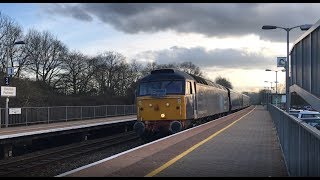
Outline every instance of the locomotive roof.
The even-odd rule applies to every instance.
[[[217,88],[226,90],[226,88],[209,80],[205,79],[201,77],[186,73],[176,69],[167,68],[169,69],[159,69],[151,71],[151,74],[150,74],[145,77],[141,79],[141,82],[153,81],[161,79],[173,80],[184,80],[188,79],[196,81],[198,83],[216,87]]]
[[[166,80],[184,80],[188,79],[193,80],[195,79],[190,76],[190,75],[181,71],[174,69],[159,69],[155,70],[152,70],[150,74],[141,79],[141,82],[149,81],[153,81],[161,79]]]

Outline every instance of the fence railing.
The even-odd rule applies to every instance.
[[[288,171],[290,176],[320,176],[320,131],[317,129],[294,117],[290,115],[286,112],[274,106],[269,104],[268,109],[271,114],[273,120],[276,127],[278,136],[284,156]]]
[[[50,123],[66,121],[77,120],[91,119],[109,117],[115,116],[136,115],[136,105],[104,105],[102,106],[69,106],[47,107],[21,107],[21,114],[10,114],[8,120],[8,126],[15,126],[28,125],[40,123]],[[6,127],[5,120],[5,108],[0,108],[0,122],[1,128]]]

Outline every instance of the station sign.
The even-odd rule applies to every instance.
[[[5,86],[1,86],[1,97],[15,97],[16,95],[16,87]]]
[[[10,83],[10,78],[8,77],[4,77],[4,81],[5,85],[9,85]]]
[[[286,57],[277,57],[277,67],[285,67],[286,61]]]
[[[7,70],[7,74],[9,75],[13,75],[14,73],[14,67],[8,67]]]
[[[9,108],[9,114],[21,114],[21,108]]]

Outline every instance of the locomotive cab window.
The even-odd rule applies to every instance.
[[[172,80],[166,80],[164,81],[158,81],[141,83],[140,86],[139,94],[140,96],[151,95],[157,90],[161,90],[166,94],[182,94],[183,92],[183,90],[182,81]]]

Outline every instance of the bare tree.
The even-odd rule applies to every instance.
[[[184,62],[179,65],[179,69],[189,74],[190,74],[202,77],[203,76],[201,71],[200,68],[191,62]]]
[[[219,84],[230,89],[233,89],[233,87],[230,81],[223,77],[220,76],[215,79],[215,83]]]
[[[143,68],[141,64],[139,63],[134,59],[133,59],[129,65],[130,69],[128,70],[130,71],[128,75],[128,78],[132,79],[132,82],[136,82],[141,78],[143,74],[142,75],[142,70]]]
[[[58,84],[56,85],[61,87],[67,91],[71,91],[71,93],[65,93],[67,94],[71,94],[75,95],[86,92],[88,81],[92,75],[92,74],[89,67],[89,58],[77,51],[73,51],[73,52],[67,54],[63,63],[61,67],[63,72],[62,74],[61,72],[61,80],[59,85]]]
[[[107,51],[95,57],[95,71],[94,76],[98,84],[99,88],[99,93],[102,94],[107,94],[114,95],[115,93],[115,89],[117,82],[119,73],[122,69],[121,68],[125,61],[125,57],[121,54],[116,52],[108,51]]]
[[[12,61],[12,67],[15,67],[16,70],[15,71],[14,77],[19,78],[23,77],[24,73],[27,73],[28,59],[28,54],[24,45],[19,45],[21,46],[16,47],[13,54],[12,55],[13,57],[11,63]]]
[[[125,92],[129,103],[135,103],[135,92],[137,88],[137,83],[139,79],[143,76],[142,69],[143,71],[143,67],[141,63],[140,65],[136,60],[132,60],[132,61],[129,65],[129,69],[127,73],[127,81],[128,85],[126,88],[126,92]]]
[[[46,31],[42,32],[42,33],[35,30],[30,30],[26,36],[26,52],[28,55],[29,66],[28,67],[36,76],[36,81],[40,81],[47,85],[51,85],[52,81],[57,78],[59,73],[61,69],[61,66],[68,51],[65,45],[51,34],[50,32]]]
[[[115,74],[114,82],[114,86],[113,91],[114,91],[116,95],[120,96],[124,96],[126,92],[126,91],[132,82],[133,78],[129,76],[134,74],[131,73],[131,70],[129,64],[123,61],[118,65],[118,70]]]
[[[14,21],[10,18],[0,13],[0,52],[1,70],[4,74],[5,73],[7,64],[7,57],[11,67],[18,67],[17,72],[15,76],[18,77],[20,76],[22,68],[23,68],[26,62],[26,56],[23,50],[23,47],[19,46],[14,46],[15,42],[22,39],[23,38],[23,34],[21,26],[20,26]]]
[[[144,76],[148,74],[153,70],[157,69],[158,68],[158,64],[155,62],[149,62],[145,65],[144,69],[143,67],[141,71],[142,75],[143,76]]]

